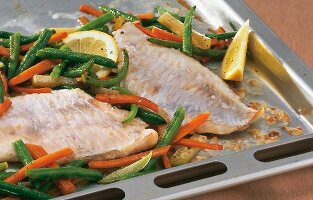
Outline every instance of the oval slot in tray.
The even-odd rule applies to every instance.
[[[159,176],[154,179],[154,183],[159,187],[164,188],[168,188],[188,183],[215,176],[225,173],[227,170],[227,166],[223,163],[219,162],[215,161],[217,162],[212,162],[198,166],[192,167],[185,169],[169,173],[164,174]]]
[[[77,197],[72,198],[72,200],[86,200],[84,199],[93,200],[121,200],[125,198],[125,193],[122,189],[118,188],[109,188],[111,189],[107,189],[100,191],[88,194],[87,194]]]

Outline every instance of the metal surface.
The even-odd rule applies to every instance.
[[[228,22],[232,21],[238,28],[246,19],[250,19],[251,28],[257,35],[250,35],[250,42],[249,49],[252,57],[247,63],[245,75],[245,80],[241,85],[246,87],[249,79],[256,80],[262,84],[259,93],[250,92],[244,100],[246,104],[252,100],[264,102],[268,105],[276,107],[286,111],[292,120],[291,127],[299,126],[303,128],[304,135],[296,137],[281,131],[280,126],[274,126],[270,128],[281,132],[280,140],[266,145],[261,145],[246,131],[227,136],[219,137],[219,141],[224,144],[240,140],[244,140],[243,150],[238,152],[230,150],[218,152],[209,151],[211,157],[205,160],[156,172],[145,176],[107,185],[93,185],[81,191],[60,198],[75,199],[84,196],[79,199],[103,199],[109,191],[105,189],[119,188],[125,192],[125,199],[168,199],[185,198],[189,196],[219,189],[307,166],[313,165],[313,153],[309,147],[313,145],[309,139],[305,144],[306,149],[299,150],[302,146],[295,147],[293,156],[269,162],[259,162],[253,155],[260,150],[310,138],[312,138],[313,116],[313,73],[305,65],[241,0],[224,0],[189,0],[188,4],[197,5],[198,13],[207,24],[196,22],[195,28],[204,33],[208,26],[215,28],[220,25],[230,30]],[[76,17],[80,15],[78,11],[80,4],[87,1],[81,0],[47,0],[43,1],[39,0],[11,1],[0,0],[2,10],[0,14],[2,18],[0,29],[30,33],[45,27],[70,27],[76,24]],[[197,180],[172,187],[164,188],[158,187],[155,183],[155,178],[164,174],[168,174],[169,178],[176,172],[204,165],[215,161],[223,163],[227,166],[227,171],[218,175],[209,177],[201,177]],[[106,4],[126,11],[135,13],[151,11],[155,6],[160,4],[176,8],[183,8],[175,1],[147,1],[143,0],[135,1],[120,0],[116,1],[104,0],[106,1],[92,1],[96,6],[96,3]],[[219,63],[213,63],[206,66],[214,71],[218,71]],[[260,121],[251,127],[265,127]],[[178,12],[186,13],[186,9],[177,9]],[[208,152],[203,152],[199,155],[207,156]],[[282,150],[287,152],[288,147]],[[269,127],[264,128],[268,131]],[[170,2],[169,6],[166,2]]]

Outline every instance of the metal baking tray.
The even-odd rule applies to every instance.
[[[202,22],[195,20],[195,29],[205,33],[209,27],[215,29],[220,25],[230,31],[229,20],[239,27],[246,19],[250,19],[251,29],[254,33],[250,33],[249,44],[249,57],[247,63],[244,81],[240,84],[230,84],[235,90],[242,87],[246,90],[243,102],[247,103],[254,101],[260,102],[268,108],[277,108],[288,113],[291,123],[287,126],[303,128],[303,135],[295,136],[289,134],[281,128],[285,123],[277,123],[272,126],[267,126],[263,118],[246,130],[226,136],[218,136],[217,140],[225,145],[226,150],[217,152],[211,151],[202,151],[198,157],[204,160],[156,172],[140,177],[107,185],[93,185],[74,193],[57,199],[170,199],[186,198],[190,196],[223,188],[277,174],[313,165],[313,113],[313,73],[241,0],[189,0],[185,1],[161,0],[152,0],[148,1],[142,0],[131,1],[121,0],[104,0],[100,1],[87,1],[92,4],[106,4],[130,12],[145,12],[150,11],[157,5],[175,8],[177,12],[185,13],[186,11],[181,4],[197,6],[197,14]],[[76,24],[76,17],[82,14],[78,13],[80,3],[88,2],[84,0],[18,0],[12,1],[0,0],[1,14],[1,19],[0,25],[1,29],[12,31],[19,31],[23,33],[31,33],[45,27],[71,27]],[[218,72],[219,62],[214,62],[207,65],[212,71]],[[259,137],[250,133],[252,128],[257,128],[263,131]],[[273,130],[277,134],[261,137],[267,132]],[[208,135],[211,139],[214,135]]]

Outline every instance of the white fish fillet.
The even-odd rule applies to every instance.
[[[238,96],[230,89],[228,85],[212,72],[194,59],[185,55],[178,50],[166,48],[152,44],[146,41],[147,37],[131,23],[127,23],[120,29],[113,34],[118,44],[119,48],[127,50],[130,56],[130,65],[128,74],[124,82],[125,86],[138,95],[145,97],[159,104],[167,112],[172,116],[178,106],[183,106],[186,110],[187,116],[185,122],[200,113],[205,112],[211,112],[211,117],[196,131],[201,133],[205,132],[219,134],[228,134],[246,128],[252,121],[257,112],[253,109],[249,108],[241,102]]]
[[[129,112],[113,108],[110,104],[99,102],[81,90],[77,89],[74,90],[64,90],[54,91],[50,94],[34,94],[16,97],[12,98],[12,106],[5,115],[0,118],[0,161],[16,161],[17,157],[12,144],[16,140],[21,139],[27,143],[37,144],[43,146],[47,152],[53,152],[65,147],[69,147],[73,149],[75,154],[74,159],[88,159],[93,158],[110,159],[125,156],[151,148],[158,142],[158,135],[156,131],[152,129],[145,129],[148,125],[140,119],[136,118],[130,123],[124,126],[121,122],[128,114]]]

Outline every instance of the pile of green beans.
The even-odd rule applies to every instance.
[[[184,23],[183,38],[182,52],[190,56],[192,56],[192,20],[195,12],[196,6],[193,6],[189,11],[186,16]]]
[[[0,46],[1,45],[8,48],[9,46],[10,48],[10,39],[9,41],[10,36],[14,35],[15,34],[11,32],[1,31],[0,32],[0,38],[2,38],[0,42]],[[40,34],[41,33],[36,33],[38,34],[35,34],[31,36],[22,36],[21,34],[20,39],[20,43],[21,45],[28,44],[35,41],[39,38]],[[55,32],[53,29],[53,33]]]
[[[161,138],[158,142],[156,148],[168,145],[170,144],[173,138],[181,125],[183,121],[185,116],[185,112],[184,108],[180,107],[176,110],[176,111],[171,121],[166,128],[166,129]],[[149,171],[154,169],[157,162],[160,158],[161,157],[156,157],[158,158],[152,158],[144,169],[144,171]]]

